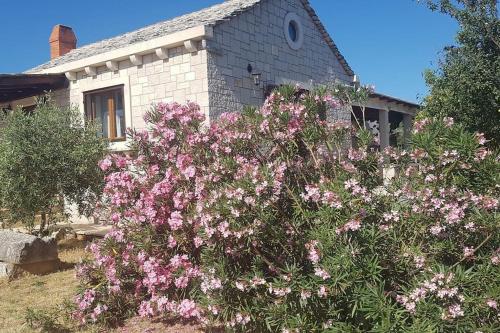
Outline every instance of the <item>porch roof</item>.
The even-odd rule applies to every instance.
[[[64,74],[0,74],[0,103],[3,103],[28,97],[39,95],[45,92],[56,90],[62,88],[67,87],[68,81]]]
[[[369,95],[371,96],[369,97],[374,98],[383,101],[403,105],[409,108],[411,108],[417,110],[420,108],[420,105],[412,102],[407,101],[387,95],[375,92]]]

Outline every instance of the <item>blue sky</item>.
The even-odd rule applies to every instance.
[[[384,93],[412,101],[418,101],[428,92],[421,73],[427,68],[435,68],[443,46],[453,44],[457,27],[455,22],[442,14],[430,12],[426,7],[414,0],[310,0],[327,29],[353,69],[360,77],[363,83],[375,85],[378,92]],[[44,1],[30,0],[28,1],[1,1],[2,27],[0,34],[0,73],[11,73],[20,72],[49,60],[48,40],[52,26],[56,24],[70,25],[75,30],[79,46],[110,37],[217,3],[223,0],[141,0],[87,0],[83,1],[57,0]]]

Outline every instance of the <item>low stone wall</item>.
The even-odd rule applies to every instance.
[[[24,272],[35,274],[46,274],[54,271],[58,269],[60,264],[58,257],[57,241],[53,238],[40,238],[30,235],[12,231],[0,231],[0,277],[14,277]]]

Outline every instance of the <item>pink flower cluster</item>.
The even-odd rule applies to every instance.
[[[460,294],[457,287],[450,287],[453,281],[454,275],[450,273],[445,274],[441,273],[437,273],[430,279],[424,281],[407,295],[397,295],[397,301],[403,305],[409,313],[415,314],[417,309],[417,303],[424,300],[424,299],[432,297],[438,300],[444,308],[442,318],[446,320],[460,317],[464,315],[461,309],[461,304],[464,300],[464,296]]]

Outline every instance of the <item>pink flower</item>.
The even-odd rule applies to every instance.
[[[306,290],[302,290],[301,293],[301,298],[302,300],[306,300],[312,296],[311,292]]]
[[[496,301],[492,299],[488,299],[486,302],[487,305],[491,308],[496,310],[498,309],[498,305]]]
[[[102,305],[100,304],[96,306],[91,314],[91,318],[93,322],[96,322],[99,316],[106,311],[107,311],[108,307],[106,305]]]
[[[326,287],[323,285],[322,284],[319,288],[318,292],[317,293],[320,298],[324,298],[327,297],[328,293]]]
[[[464,253],[464,257],[469,258],[473,257],[474,255],[475,249],[471,247],[464,247],[463,251]]]
[[[449,127],[448,128],[453,126],[454,124],[454,119],[450,117],[446,117],[442,119],[444,120],[443,121],[445,125],[445,127]]]
[[[424,118],[424,119],[416,121],[415,122],[413,127],[413,131],[414,133],[418,133],[422,132],[425,127],[430,124],[430,119],[426,118]]]
[[[454,304],[450,306],[449,306],[447,310],[448,311],[443,314],[442,318],[446,320],[447,319],[453,319],[464,316],[464,313],[459,304]]]
[[[477,140],[480,145],[484,145],[487,141],[484,135],[484,133],[476,133],[475,136]]]
[[[188,286],[189,278],[185,276],[181,276],[181,277],[176,278],[174,283],[177,288],[184,289]]]
[[[196,248],[198,248],[203,244],[203,240],[199,237],[198,236],[194,237],[193,241]]]
[[[430,229],[431,234],[436,235],[436,236],[440,234],[445,228],[439,225],[434,225],[436,226],[431,226]]]
[[[173,212],[168,220],[168,223],[171,229],[175,231],[181,228],[183,224],[183,221],[181,213],[176,211],[177,212]]]
[[[318,202],[321,198],[321,194],[319,189],[317,186],[311,185],[306,185],[305,187],[306,193],[301,194],[301,197],[306,201]]]
[[[99,166],[102,171],[106,171],[112,166],[112,162],[110,158],[108,157],[103,160],[99,162]]]
[[[329,273],[322,269],[317,267],[316,269],[315,267],[315,275],[325,280],[329,279],[331,277]]]
[[[185,154],[182,154],[177,157],[177,160],[176,165],[180,172],[188,179],[194,177],[196,170],[194,166],[192,164],[193,160],[190,156]]]
[[[343,206],[339,196],[334,193],[330,191],[325,191],[323,194],[322,199],[322,203],[331,207],[334,208],[340,209]]]
[[[150,301],[145,301],[141,302],[138,313],[141,317],[151,317],[154,315],[154,311]]]
[[[349,231],[356,231],[360,229],[361,227],[361,221],[356,219],[350,221],[341,227],[336,229],[336,233],[339,234]]]
[[[415,267],[419,269],[422,269],[424,267],[425,263],[425,257],[421,256],[416,256],[415,258],[414,256]]]
[[[190,319],[191,318],[197,318],[201,315],[199,310],[194,301],[186,299],[183,299],[179,305],[177,310],[179,314],[182,318]]]
[[[319,252],[317,248],[318,243],[319,242],[314,240],[309,242],[305,245],[305,246],[308,251],[308,258],[311,262],[315,264],[319,262],[320,258]]]

